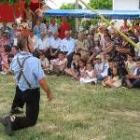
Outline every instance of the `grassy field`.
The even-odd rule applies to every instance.
[[[0,140],[140,140],[140,90],[129,90],[124,88],[116,89],[110,89],[104,88],[100,85],[81,85],[77,82],[73,81],[70,77],[64,77],[50,76],[47,78],[51,88],[55,96],[55,100],[52,102],[48,102],[45,94],[42,90],[41,97],[40,108],[40,112],[38,122],[35,127],[30,128],[15,132],[13,137],[9,137],[5,135],[4,130],[2,126],[0,126]],[[10,109],[10,107],[14,94],[14,90],[15,86],[14,82],[13,77],[9,76],[0,76],[0,114],[3,116],[7,115]]]

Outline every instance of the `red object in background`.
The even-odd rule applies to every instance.
[[[70,24],[66,22],[67,23],[62,23],[60,26],[60,32],[59,36],[61,39],[65,38],[65,31],[70,31],[71,29],[71,25]]]
[[[40,4],[38,3],[32,3],[31,1],[30,6],[31,10],[34,11],[39,8]]]
[[[34,11],[39,8],[42,4],[39,2],[41,0],[31,0],[30,7],[32,11]]]
[[[13,14],[12,5],[11,5],[8,3],[0,3],[0,22],[6,21],[9,22],[14,22],[14,18]],[[19,2],[13,5],[14,12],[15,14],[15,18],[17,18],[21,16],[23,19],[25,16],[25,11],[24,13],[25,9],[25,4],[24,0],[20,0]],[[34,12],[38,7],[39,9],[39,0],[31,0],[31,2],[29,6],[30,6],[30,7]]]
[[[31,3],[39,3],[39,0],[31,0]]]
[[[11,5],[8,3],[0,3],[0,22],[6,21],[9,22],[14,22],[14,17],[12,7],[14,9],[15,17],[16,18],[21,17],[19,16],[24,17],[24,13],[25,5],[23,0],[20,0],[19,2],[13,5]]]

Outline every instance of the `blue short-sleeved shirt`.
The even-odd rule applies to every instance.
[[[22,91],[24,91],[28,89],[29,89],[29,87],[24,78],[23,76],[23,74],[18,82],[17,78],[19,75],[20,71],[20,67],[17,61],[17,56],[21,64],[22,62],[26,57],[31,56],[25,61],[23,69],[23,72],[26,78],[30,84],[31,85],[31,89],[34,89],[39,87],[39,83],[38,81],[44,77],[45,77],[44,71],[42,69],[40,60],[37,58],[32,56],[32,54],[25,52],[19,52],[14,58],[10,65],[10,68],[13,72],[17,81],[17,83],[19,87]]]

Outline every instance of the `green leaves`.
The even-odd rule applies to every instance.
[[[89,4],[92,8],[97,9],[112,9],[112,0],[90,0]]]

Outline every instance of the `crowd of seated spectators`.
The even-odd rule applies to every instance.
[[[140,48],[136,48],[131,44],[124,38],[111,26],[101,25],[94,28],[88,31],[88,33],[84,31],[85,30],[74,33],[71,30],[72,28],[68,21],[67,17],[62,17],[60,25],[59,26],[55,18],[50,19],[50,23],[44,23],[42,18],[38,18],[33,25],[32,19],[23,22],[19,24],[15,23],[12,24],[12,27],[9,27],[5,20],[0,30],[0,66],[1,74],[10,74],[10,63],[14,57],[19,51],[17,44],[18,38],[22,36],[27,38],[27,41],[31,42],[34,48],[34,52],[30,52],[41,61],[42,67],[46,74],[69,75],[75,80],[79,81],[79,83],[86,84],[88,83],[93,84],[101,83],[104,87],[117,88],[123,86],[130,88],[140,88]],[[133,27],[127,24],[127,20],[124,18],[124,24],[118,29],[126,35],[140,47],[140,27],[138,21]],[[113,22],[111,24],[115,25]]]

